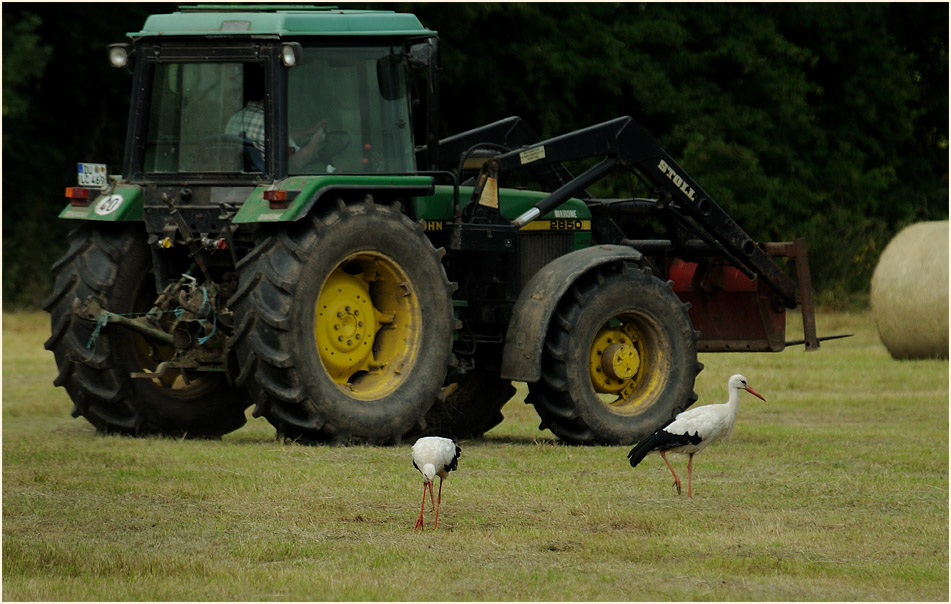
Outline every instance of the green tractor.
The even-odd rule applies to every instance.
[[[81,163],[60,218],[76,222],[66,255],[54,265],[55,289],[46,304],[53,332],[47,343],[75,409],[102,433],[215,438],[243,426],[248,407],[275,426],[278,436],[293,441],[390,444],[425,434],[475,438],[502,421],[501,408],[514,395],[513,381],[525,381],[542,425],[567,442],[632,444],[696,400],[694,389],[699,351],[779,351],[785,347],[785,309],[802,305],[807,349],[818,348],[804,244],[754,242],[631,118],[622,117],[543,141],[517,116],[443,138],[439,134],[438,37],[411,14],[317,8],[239,5],[182,7],[176,13],[152,15],[128,43],[110,46],[110,61],[133,72],[133,90],[121,177],[99,163]],[[650,189],[650,196],[595,200],[585,190],[618,171],[632,171]],[[793,258],[798,284],[776,257]],[[591,166],[575,177],[565,164],[581,161]]]

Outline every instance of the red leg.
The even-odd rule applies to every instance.
[[[415,527],[416,531],[422,529],[423,523],[423,513],[425,505],[425,497],[427,489],[427,484],[425,481],[423,485],[423,490],[421,507],[420,514],[416,523]]]
[[[434,530],[435,530],[438,524],[439,505],[441,501],[441,491],[443,480],[440,476],[440,483],[437,500],[436,501],[435,511]]]
[[[694,453],[690,453],[688,459],[688,498],[692,498],[692,460]]]
[[[666,455],[664,451],[660,451],[659,453],[674,477],[676,487],[678,495],[682,494],[681,493],[681,484],[680,480],[669,461],[667,460]]]

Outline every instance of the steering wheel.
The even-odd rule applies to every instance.
[[[352,139],[352,135],[350,131],[345,129],[337,129],[335,130],[329,130],[325,132],[325,139],[323,147],[318,153],[322,157],[325,151],[327,157],[332,158],[347,149]]]

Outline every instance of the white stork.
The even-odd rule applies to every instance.
[[[739,390],[742,389],[765,401],[766,399],[750,387],[746,378],[742,375],[737,374],[730,377],[728,382],[729,398],[727,403],[702,406],[690,409],[683,412],[636,445],[628,454],[631,466],[636,467],[649,452],[658,451],[673,475],[678,495],[681,493],[681,482],[666,456],[666,452],[688,454],[688,498],[692,498],[692,457],[710,444],[722,438],[729,438],[732,434],[738,408]]]
[[[431,436],[418,439],[412,448],[413,466],[423,474],[423,493],[420,514],[415,526],[417,530],[423,527],[423,512],[425,505],[425,497],[428,489],[432,503],[433,495],[432,485],[434,477],[438,475],[440,479],[439,493],[434,504],[435,511],[434,530],[437,529],[439,508],[443,480],[447,477],[449,472],[456,470],[461,450],[453,441],[447,438]]]

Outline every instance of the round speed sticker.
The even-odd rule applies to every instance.
[[[96,204],[95,209],[95,214],[103,216],[108,215],[116,211],[120,207],[124,200],[122,196],[117,194],[113,194],[105,197]]]

